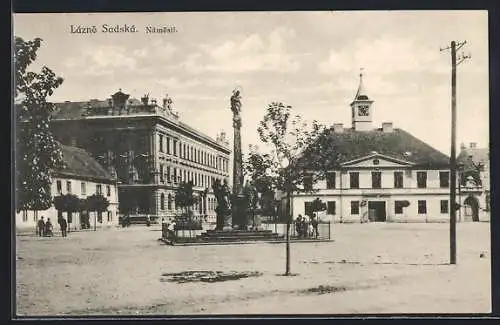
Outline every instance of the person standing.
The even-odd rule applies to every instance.
[[[66,219],[62,218],[61,218],[60,222],[60,226],[62,235],[62,237],[67,237],[67,223]]]
[[[40,237],[44,236],[44,232],[45,226],[44,218],[42,215],[41,217],[37,224],[37,233]]]
[[[45,227],[44,236],[48,236],[51,237],[53,235],[52,231],[53,227],[49,217],[46,223],[45,222]]]

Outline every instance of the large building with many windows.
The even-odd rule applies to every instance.
[[[158,215],[157,216],[173,216],[179,209],[175,203],[175,190],[181,182],[192,181],[199,200],[194,209],[195,214],[214,219],[216,203],[211,187],[215,180],[229,181],[229,169],[230,149],[224,134],[220,134],[215,140],[205,135],[182,122],[173,107],[172,100],[167,96],[160,105],[156,101],[145,96],[138,100],[120,90],[105,100],[92,99],[86,102],[70,102],[56,103],[57,108],[54,112],[51,127],[56,138],[63,143],[84,148],[112,174],[117,175],[121,213]]]
[[[449,200],[450,186],[449,157],[400,128],[394,128],[392,123],[383,123],[381,127],[373,127],[372,123],[373,111],[372,106],[373,102],[366,94],[363,83],[362,75],[360,75],[360,84],[354,99],[350,105],[352,116],[352,126],[346,129],[342,124],[335,124],[323,135],[325,143],[331,144],[332,152],[328,165],[332,167],[326,175],[326,179],[313,184],[311,179],[304,179],[304,186],[315,189],[314,192],[295,193],[292,198],[292,213],[294,217],[311,214],[311,204],[314,199],[319,198],[327,205],[326,217],[337,222],[359,222],[364,220],[379,221],[410,222],[443,221],[449,219],[450,204]],[[307,155],[303,159],[307,166]]]

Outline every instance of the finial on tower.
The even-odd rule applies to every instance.
[[[360,68],[360,75],[359,73],[360,79],[358,89],[354,100],[367,100],[369,99],[367,95],[366,94],[363,81],[363,74],[364,68]]]

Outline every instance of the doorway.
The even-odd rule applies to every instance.
[[[466,217],[470,216],[472,217],[472,221],[477,222],[479,221],[479,204],[478,199],[473,196],[468,196],[464,201],[465,211],[465,215]]]
[[[368,204],[369,215],[370,221],[379,222],[385,222],[386,220],[386,206],[385,201],[369,201]]]

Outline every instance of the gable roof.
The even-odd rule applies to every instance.
[[[60,148],[63,154],[63,159],[65,163],[65,166],[55,171],[55,175],[60,176],[90,179],[115,182],[116,178],[114,177],[87,152],[83,149],[60,144]]]
[[[384,132],[381,128],[370,131],[359,132],[351,128],[344,128],[342,132],[334,132],[333,128],[330,128],[318,139],[316,144],[321,143],[327,145],[321,149],[326,151],[326,155],[329,160],[325,164],[330,168],[334,168],[346,162],[369,156],[376,153],[414,164],[414,167],[433,168],[443,168],[449,166],[449,157],[405,131],[395,127],[392,132]],[[307,161],[316,155],[310,150],[306,150],[301,158],[303,167],[308,165]],[[311,148],[318,148],[314,146]]]

